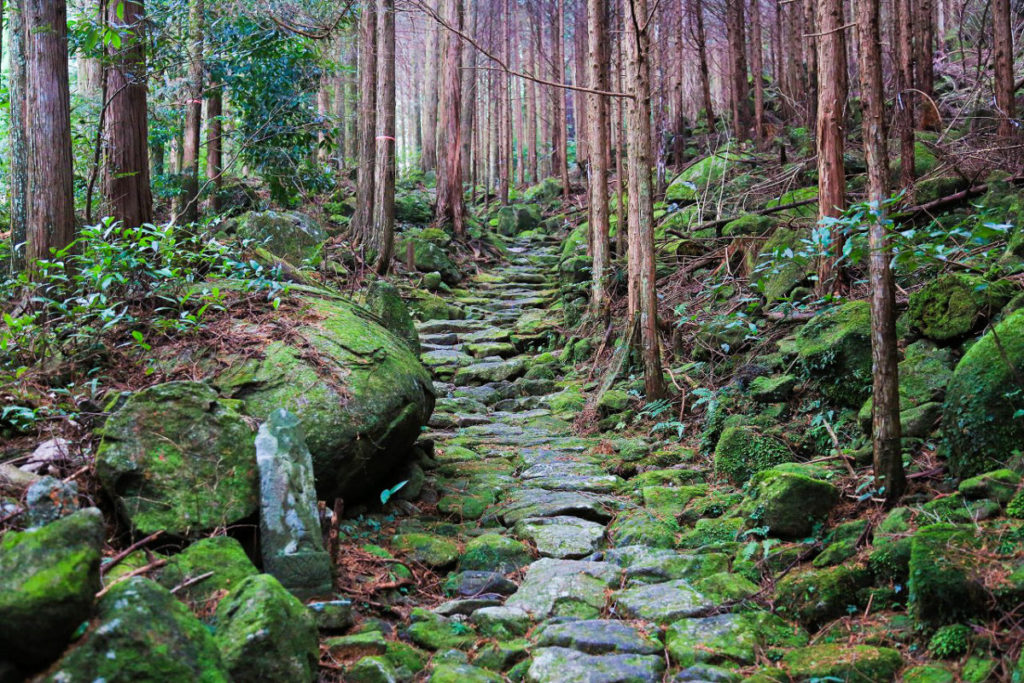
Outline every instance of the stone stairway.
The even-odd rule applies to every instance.
[[[539,366],[536,345],[561,316],[549,310],[557,292],[551,279],[557,244],[523,241],[513,244],[509,262],[475,278],[455,298],[467,313],[467,320],[428,321],[420,325],[424,362],[434,370],[439,401],[426,438],[434,440],[437,468],[427,474],[436,491],[438,512],[462,522],[442,530],[422,520],[411,519],[399,528],[399,545],[429,534],[455,536],[463,548],[446,585],[454,599],[430,611],[414,610],[410,632],[412,642],[435,652],[425,676],[437,681],[636,682],[671,680],[739,681],[741,677],[719,664],[751,665],[762,647],[792,634],[792,627],[768,612],[731,613],[729,607],[759,590],[750,580],[729,571],[732,556],[695,548],[683,550],[661,516],[644,507],[637,483],[609,472],[609,456],[598,447],[599,440],[576,437],[566,419],[554,416],[548,402],[559,390],[559,380],[531,370]],[[681,480],[700,478],[700,472],[678,470]]]

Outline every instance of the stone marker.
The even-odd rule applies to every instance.
[[[317,502],[311,456],[296,416],[284,409],[273,411],[259,430],[256,440],[257,461],[260,481],[261,543],[264,571],[274,576],[292,593],[303,599],[331,593],[332,582],[330,558],[324,547],[316,508]]]

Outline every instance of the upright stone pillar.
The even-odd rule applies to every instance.
[[[324,547],[317,512],[317,503],[311,457],[297,417],[286,410],[280,409],[273,412],[259,430],[256,440],[257,461],[260,479],[261,545],[264,571],[274,576],[291,592],[302,599],[327,595],[333,591],[330,558]]]

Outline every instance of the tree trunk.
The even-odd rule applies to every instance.
[[[211,194],[210,207],[215,214],[221,210],[219,194],[223,186],[223,90],[222,84],[217,84],[208,91],[206,100],[207,138],[207,168],[206,173],[212,184],[213,190]]]
[[[920,127],[925,130],[936,130],[940,125],[938,113],[929,100],[934,101],[934,56],[935,34],[935,7],[934,0],[918,0],[917,6],[917,38],[916,42],[917,54],[916,62],[918,72],[917,81],[917,87],[924,95],[920,115]]]
[[[868,196],[876,211],[869,229],[869,276],[871,287],[872,345],[873,365],[873,460],[876,490],[883,491],[888,504],[893,505],[906,489],[906,481],[902,464],[899,410],[899,393],[894,279],[890,269],[891,251],[888,241],[884,202],[889,196],[887,138],[883,87],[879,0],[860,0],[857,4],[857,21],[859,25],[861,100],[863,116],[863,140],[868,173]]]
[[[427,30],[426,53],[423,65],[424,71],[424,88],[421,163],[422,170],[428,173],[436,170],[437,162],[438,96],[438,44],[441,34],[441,29],[431,23]],[[437,9],[437,0],[428,0],[427,4],[432,9]]]
[[[993,21],[995,73],[994,77],[996,105],[999,113],[999,135],[1005,137],[1013,136],[1015,129],[1014,121],[1015,115],[1015,88],[1010,0],[993,0]]]
[[[356,206],[350,225],[353,236],[365,246],[369,246],[373,224],[373,201],[375,194],[375,171],[376,101],[377,47],[376,43],[377,23],[376,9],[373,3],[364,3],[359,22],[359,67],[360,71],[359,141],[357,164]]]
[[[842,0],[819,0],[817,21],[821,34],[817,39],[819,71],[816,133],[817,139],[819,218],[839,217],[845,209],[845,178],[843,154],[845,139],[845,110],[847,99],[847,59]],[[817,287],[821,296],[834,290],[839,278],[834,270],[836,260],[841,252],[841,234],[836,230],[831,230],[833,237],[828,253],[819,260]]]
[[[816,44],[818,31],[816,17],[816,6],[817,0],[805,0],[803,16],[804,28],[805,73],[807,88],[804,94],[804,100],[806,104],[807,122],[808,128],[812,129],[816,123],[817,82],[817,76],[819,72]]]
[[[10,43],[10,75],[9,79],[10,101],[10,219],[12,252],[11,267],[13,273],[24,267],[28,215],[28,176],[29,170],[27,122],[28,111],[26,111],[28,94],[27,77],[27,48],[24,30],[25,21],[24,0],[10,0],[9,26],[11,38]]]
[[[557,104],[557,117],[555,122],[557,129],[557,169],[563,188],[563,197],[568,200],[570,193],[568,167],[568,134],[567,95],[565,89],[560,88],[556,90]],[[564,53],[565,19],[565,0],[556,0],[557,6],[557,26],[558,34],[555,39],[555,73],[557,82],[565,82]]]
[[[461,76],[461,89],[463,96],[461,100],[460,125],[460,135],[462,147],[461,154],[461,178],[465,179],[471,177],[472,146],[475,109],[476,102],[477,60],[477,50],[468,48],[460,38],[460,60],[467,68],[463,69]],[[465,21],[469,35],[476,35],[476,20],[478,12],[475,3],[470,3],[466,8],[460,8],[460,14],[465,14]]]
[[[914,33],[913,26],[913,14],[911,0],[895,0],[895,9],[897,69],[897,124],[899,129],[901,148],[901,187],[909,193],[912,190],[915,178],[914,96],[914,57],[912,43]]]
[[[124,3],[112,2],[108,4],[108,24],[121,34],[121,50],[111,50],[107,79],[107,89],[110,94],[106,114],[106,166],[104,176],[104,194],[111,216],[130,227],[153,222],[153,202],[150,183],[148,151],[147,84],[145,49],[145,23],[143,0],[124,0]]]
[[[605,97],[597,94],[589,94],[588,138],[591,146],[589,158],[589,221],[592,237],[592,279],[591,310],[595,316],[602,318],[607,317],[608,309],[607,282],[609,263],[609,250],[608,163],[608,130],[607,101]],[[607,41],[606,15],[607,5],[605,0],[588,0],[588,83],[590,88],[597,90],[608,90],[606,45]]]
[[[374,141],[376,150],[373,204],[373,224],[369,245],[376,258],[375,269],[382,276],[389,270],[393,248],[395,209],[396,144],[395,27],[395,0],[376,0],[377,27],[376,44],[377,49],[376,68],[376,133]]]
[[[754,86],[754,119],[755,139],[759,146],[764,140],[764,74],[761,9],[759,0],[751,0],[750,13],[752,67]]]
[[[707,55],[707,42],[704,21],[704,7],[703,0],[690,0],[690,12],[695,22],[696,36],[701,83],[701,91],[708,132],[715,132],[715,116],[710,84],[710,74]]]
[[[62,249],[71,243],[74,233],[74,199],[71,142],[66,3],[62,0],[24,0],[24,36],[26,52],[26,72],[27,94],[25,123],[28,137],[28,155],[26,249],[26,261],[31,269],[37,261],[50,258],[51,251]]]
[[[746,51],[744,5],[744,0],[726,0],[726,25],[728,38],[730,91],[734,133],[739,140],[744,140],[748,136],[750,126],[749,97]]]
[[[192,0],[189,15],[189,40],[188,51],[189,67],[186,92],[186,112],[182,148],[183,154],[181,172],[183,176],[183,190],[179,200],[180,204],[175,221],[193,222],[198,220],[199,166],[204,80],[204,56],[205,0]]]
[[[440,224],[451,223],[456,237],[463,238],[465,233],[464,221],[465,209],[463,198],[461,154],[462,150],[460,121],[461,99],[461,38],[453,32],[447,32],[442,39],[443,57],[441,80],[442,97],[439,107],[441,122],[440,132],[444,154],[439,160],[439,168],[435,220]],[[445,21],[461,31],[461,0],[442,0],[445,10]]]
[[[633,97],[629,103],[628,173],[629,181],[629,314],[630,328],[638,324],[647,401],[663,397],[666,392],[662,371],[658,333],[655,276],[653,203],[651,182],[650,85],[648,67],[649,41],[647,0],[623,0],[626,50],[625,76],[627,92]]]
[[[526,161],[528,182],[533,185],[539,181],[538,170],[537,125],[538,110],[537,101],[537,84],[532,80],[526,83],[526,94],[527,98],[526,107],[527,111],[526,128]],[[530,63],[530,68],[533,73],[537,74],[537,57],[536,52],[531,50]]]

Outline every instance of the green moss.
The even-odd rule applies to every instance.
[[[955,683],[956,679],[955,675],[945,667],[938,665],[931,664],[911,668],[904,672],[903,677],[904,683]]]
[[[814,629],[859,607],[858,591],[871,584],[871,573],[866,567],[856,564],[848,564],[824,569],[808,569],[789,573],[777,584],[776,605],[783,610],[784,616],[794,618],[806,627]]]
[[[577,386],[573,385],[565,388],[559,393],[549,397],[548,404],[553,413],[568,413],[573,414],[582,410],[586,403],[586,399],[583,395],[581,389]]]
[[[773,437],[765,435],[754,428],[741,426],[727,428],[723,432],[715,449],[714,458],[716,474],[726,477],[730,482],[739,486],[743,484],[756,473],[790,460],[791,454],[784,444]]]
[[[828,644],[812,646],[791,651],[784,656],[782,661],[791,676],[799,680],[826,680],[865,683],[874,683],[893,680],[903,665],[902,658],[898,651],[888,648],[882,648],[860,645],[851,646],[846,644]]]
[[[774,376],[760,376],[755,378],[750,382],[749,389],[750,396],[756,401],[764,403],[770,403],[786,401],[790,398],[799,380],[793,375],[785,374]]]
[[[767,202],[766,208],[772,208],[796,203],[817,198],[818,194],[817,185],[812,187],[800,188],[787,192],[780,197]],[[818,212],[818,206],[816,201],[808,204],[779,212],[775,214],[777,218],[792,219],[804,218],[809,219],[817,218]]]
[[[788,297],[794,289],[805,283],[814,270],[808,259],[798,254],[806,248],[804,241],[811,237],[807,229],[792,229],[780,227],[776,229],[763,246],[758,254],[756,263],[751,263],[753,287],[763,295],[770,306]]]
[[[218,604],[216,641],[224,663],[230,672],[233,681],[240,683],[274,680],[308,681],[314,679],[318,670],[319,652],[317,630],[312,614],[270,574],[260,574],[245,579]]]
[[[747,519],[747,526],[764,530],[770,535],[782,538],[802,538],[810,535],[820,528],[839,499],[839,493],[835,486],[827,482],[779,466],[754,475],[748,487],[748,498],[743,502],[742,513]]]
[[[259,573],[246,554],[239,541],[225,535],[197,541],[178,554],[168,559],[157,580],[164,587],[171,589],[189,580],[212,572],[211,576],[177,592],[179,598],[193,604],[200,612],[209,612],[213,602],[220,599],[224,592],[232,590],[245,579]]]
[[[411,315],[397,288],[392,284],[383,280],[374,280],[367,289],[366,302],[367,308],[373,313],[379,317],[384,327],[406,341],[415,354],[420,354],[419,336]]]
[[[928,644],[928,650],[935,657],[942,659],[952,659],[960,657],[967,652],[970,646],[972,631],[968,626],[961,624],[953,624],[941,628],[933,635]]]
[[[459,559],[459,571],[471,570],[494,571],[505,573],[514,571],[530,563],[532,558],[528,547],[522,543],[506,536],[494,533],[490,533],[476,537],[467,543],[463,553]]]
[[[853,408],[860,408],[870,392],[872,375],[870,309],[867,301],[852,301],[830,311],[817,316],[800,330],[797,336],[797,351],[801,366],[808,377],[816,381],[825,395],[837,404]]]
[[[936,524],[920,528],[913,538],[909,566],[909,594],[908,605],[909,613],[920,623],[926,626],[935,627],[959,618],[972,616],[984,602],[983,586],[972,577],[977,568],[977,559],[972,559],[975,540],[971,531],[948,524]]]
[[[305,259],[316,258],[319,246],[327,237],[326,232],[308,216],[298,212],[254,211],[237,218],[236,229],[239,238],[253,240],[275,255],[291,263],[300,264]]]
[[[1024,309],[1011,315],[971,346],[957,366],[948,388],[943,410],[943,428],[951,473],[959,477],[968,477],[1005,466],[1015,450],[1024,442],[1024,420],[1015,416],[1017,410],[1024,408],[1023,388],[1017,385],[1019,368],[1024,367]]]
[[[1013,284],[1006,280],[990,283],[980,277],[961,274],[947,274],[929,283],[925,287],[910,296],[909,319],[913,326],[928,338],[938,341],[947,341],[962,338],[974,330],[981,321],[993,317],[1012,297],[1016,289]]]
[[[413,562],[420,563],[432,568],[443,568],[454,564],[459,555],[458,545],[452,540],[425,533],[405,533],[393,536],[392,543],[399,555],[407,558]]]
[[[728,223],[723,228],[721,233],[725,236],[739,237],[752,236],[760,236],[766,234],[776,225],[776,220],[768,216],[762,216],[754,214],[747,214]]]
[[[856,555],[858,542],[863,538],[868,528],[868,522],[864,520],[855,520],[838,526],[832,531],[827,539],[828,544],[823,551],[814,561],[814,567],[824,567],[839,564]]]
[[[739,518],[705,518],[697,521],[691,531],[683,535],[679,543],[679,547],[690,548],[702,548],[732,543],[736,541],[743,526],[743,520]]]
[[[679,529],[673,518],[661,519],[644,510],[634,510],[620,514],[608,528],[608,535],[615,546],[642,545],[659,548],[672,548],[676,545],[676,541]]]
[[[412,613],[411,618],[413,622],[408,629],[408,634],[413,643],[429,650],[469,649],[477,639],[472,627],[462,622],[450,620],[420,608],[415,608]]]
[[[429,195],[422,192],[401,192],[395,196],[395,220],[401,223],[426,224],[433,220],[434,214]]]

